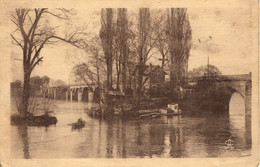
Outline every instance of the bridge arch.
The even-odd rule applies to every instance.
[[[221,83],[217,85],[217,91],[219,91],[222,103],[223,103],[225,111],[226,111],[230,114],[232,114],[234,113],[230,113],[230,101],[232,97],[234,94],[238,94],[242,97],[244,106],[243,105],[245,113],[245,115],[250,115],[251,113],[251,106],[250,108],[247,106],[251,105],[251,101],[248,99],[251,98],[251,93],[248,97],[246,84],[247,85],[244,81],[242,84],[237,82],[233,83],[229,82],[227,83]]]

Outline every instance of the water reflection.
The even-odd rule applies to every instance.
[[[238,93],[234,93],[231,97],[229,105],[229,115],[236,116],[244,116],[245,114],[245,101],[243,97]]]
[[[246,116],[245,113],[245,101],[243,97],[238,93],[234,93],[231,98],[230,100],[229,107],[229,115],[230,127],[230,131],[234,137],[233,138],[237,141],[234,143],[241,143],[240,145],[236,144],[234,145],[238,148],[244,147],[246,148],[250,148],[251,146],[251,116]]]
[[[23,147],[24,158],[28,159],[30,158],[29,147],[29,142],[28,137],[27,126],[18,126],[17,129],[18,127],[18,131],[21,141],[22,139]]]
[[[250,155],[251,145],[251,117],[235,117],[227,115],[209,116],[189,116],[163,117],[155,119],[124,119],[116,118],[105,120],[91,118],[87,116],[86,112],[92,104],[73,102],[69,102],[57,101],[56,115],[58,122],[56,126],[44,127],[21,127],[11,126],[11,148],[13,158],[114,158],[157,157],[234,157],[244,155]],[[86,127],[80,130],[76,130],[72,131],[69,125],[80,117],[86,121]],[[229,151],[225,149],[225,141],[230,138],[233,139],[235,147],[234,151]]]

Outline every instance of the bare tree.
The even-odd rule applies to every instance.
[[[168,9],[168,16],[167,20],[168,24],[167,31],[167,36],[169,37],[168,41],[168,45],[170,53],[170,75],[171,85],[175,87],[176,86],[181,86],[182,83],[183,85],[184,78],[187,74],[188,62],[189,54],[191,46],[191,42],[192,34],[190,23],[188,18],[187,9],[181,8],[176,8],[178,9],[170,8],[172,9]]]
[[[73,73],[77,80],[79,81],[83,80],[85,84],[86,83],[87,84],[89,88],[93,91],[92,89],[92,85],[96,83],[97,80],[96,77],[97,74],[93,72],[93,71],[89,65],[85,63],[81,63],[83,64],[78,64],[73,67]]]
[[[58,36],[55,28],[48,25],[49,24],[44,24],[45,18],[49,16],[58,18],[59,19],[68,19],[71,11],[66,9],[56,9],[52,11],[46,8],[41,8],[39,9],[16,9],[11,16],[11,20],[17,28],[11,35],[14,44],[18,46],[22,49],[23,55],[24,84],[23,91],[22,103],[20,113],[22,117],[26,117],[28,112],[28,102],[30,95],[30,76],[35,67],[43,60],[43,56],[40,54],[44,46],[57,43],[59,39],[60,40],[71,44],[75,46],[80,47],[82,44],[85,45],[85,41],[81,37],[82,34],[84,34],[82,30],[77,30],[72,32],[68,32],[62,37]]]
[[[137,89],[135,90],[136,102],[136,106],[140,105],[139,104],[142,89],[144,84],[143,79],[145,69],[146,71],[147,66],[146,64],[149,59],[153,56],[155,52],[151,53],[152,50],[155,46],[155,40],[151,37],[153,37],[153,29],[151,25],[151,21],[150,12],[148,8],[140,8],[139,11],[139,17],[137,25],[137,28],[132,29],[131,41],[137,55],[137,64],[136,68],[137,76]]]

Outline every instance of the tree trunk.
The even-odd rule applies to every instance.
[[[143,69],[145,65],[141,62],[143,61],[139,61],[142,63],[139,63],[138,77],[138,81],[136,82],[138,82],[137,89],[137,96],[136,107],[138,108],[141,96],[142,87],[143,75],[144,69]]]
[[[126,86],[126,68],[125,59],[122,65],[122,89],[124,93]]]
[[[116,90],[119,91],[120,89],[120,74],[121,73],[117,72],[117,84],[116,82],[117,87]]]
[[[25,69],[27,70],[24,70],[24,81],[23,92],[22,101],[20,114],[22,117],[26,117],[28,114],[28,106],[30,94],[30,74],[29,70]]]

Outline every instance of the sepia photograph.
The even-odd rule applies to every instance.
[[[258,76],[258,63],[252,36],[258,25],[253,19],[251,7],[213,7],[209,8],[169,6],[163,7],[111,7],[61,8],[51,7],[41,8],[28,6],[8,8],[5,13],[8,24],[7,34],[9,50],[10,69],[9,92],[9,97],[10,115],[6,119],[10,122],[9,129],[10,144],[9,153],[10,159],[95,159],[93,161],[117,159],[155,159],[202,158],[249,158],[259,152],[253,152],[253,113],[258,112],[252,105],[259,105],[254,97],[258,97],[258,91],[252,91],[258,89],[258,80],[253,80],[254,76]],[[143,163],[136,166],[148,166]],[[4,78],[1,73],[1,83]]]

